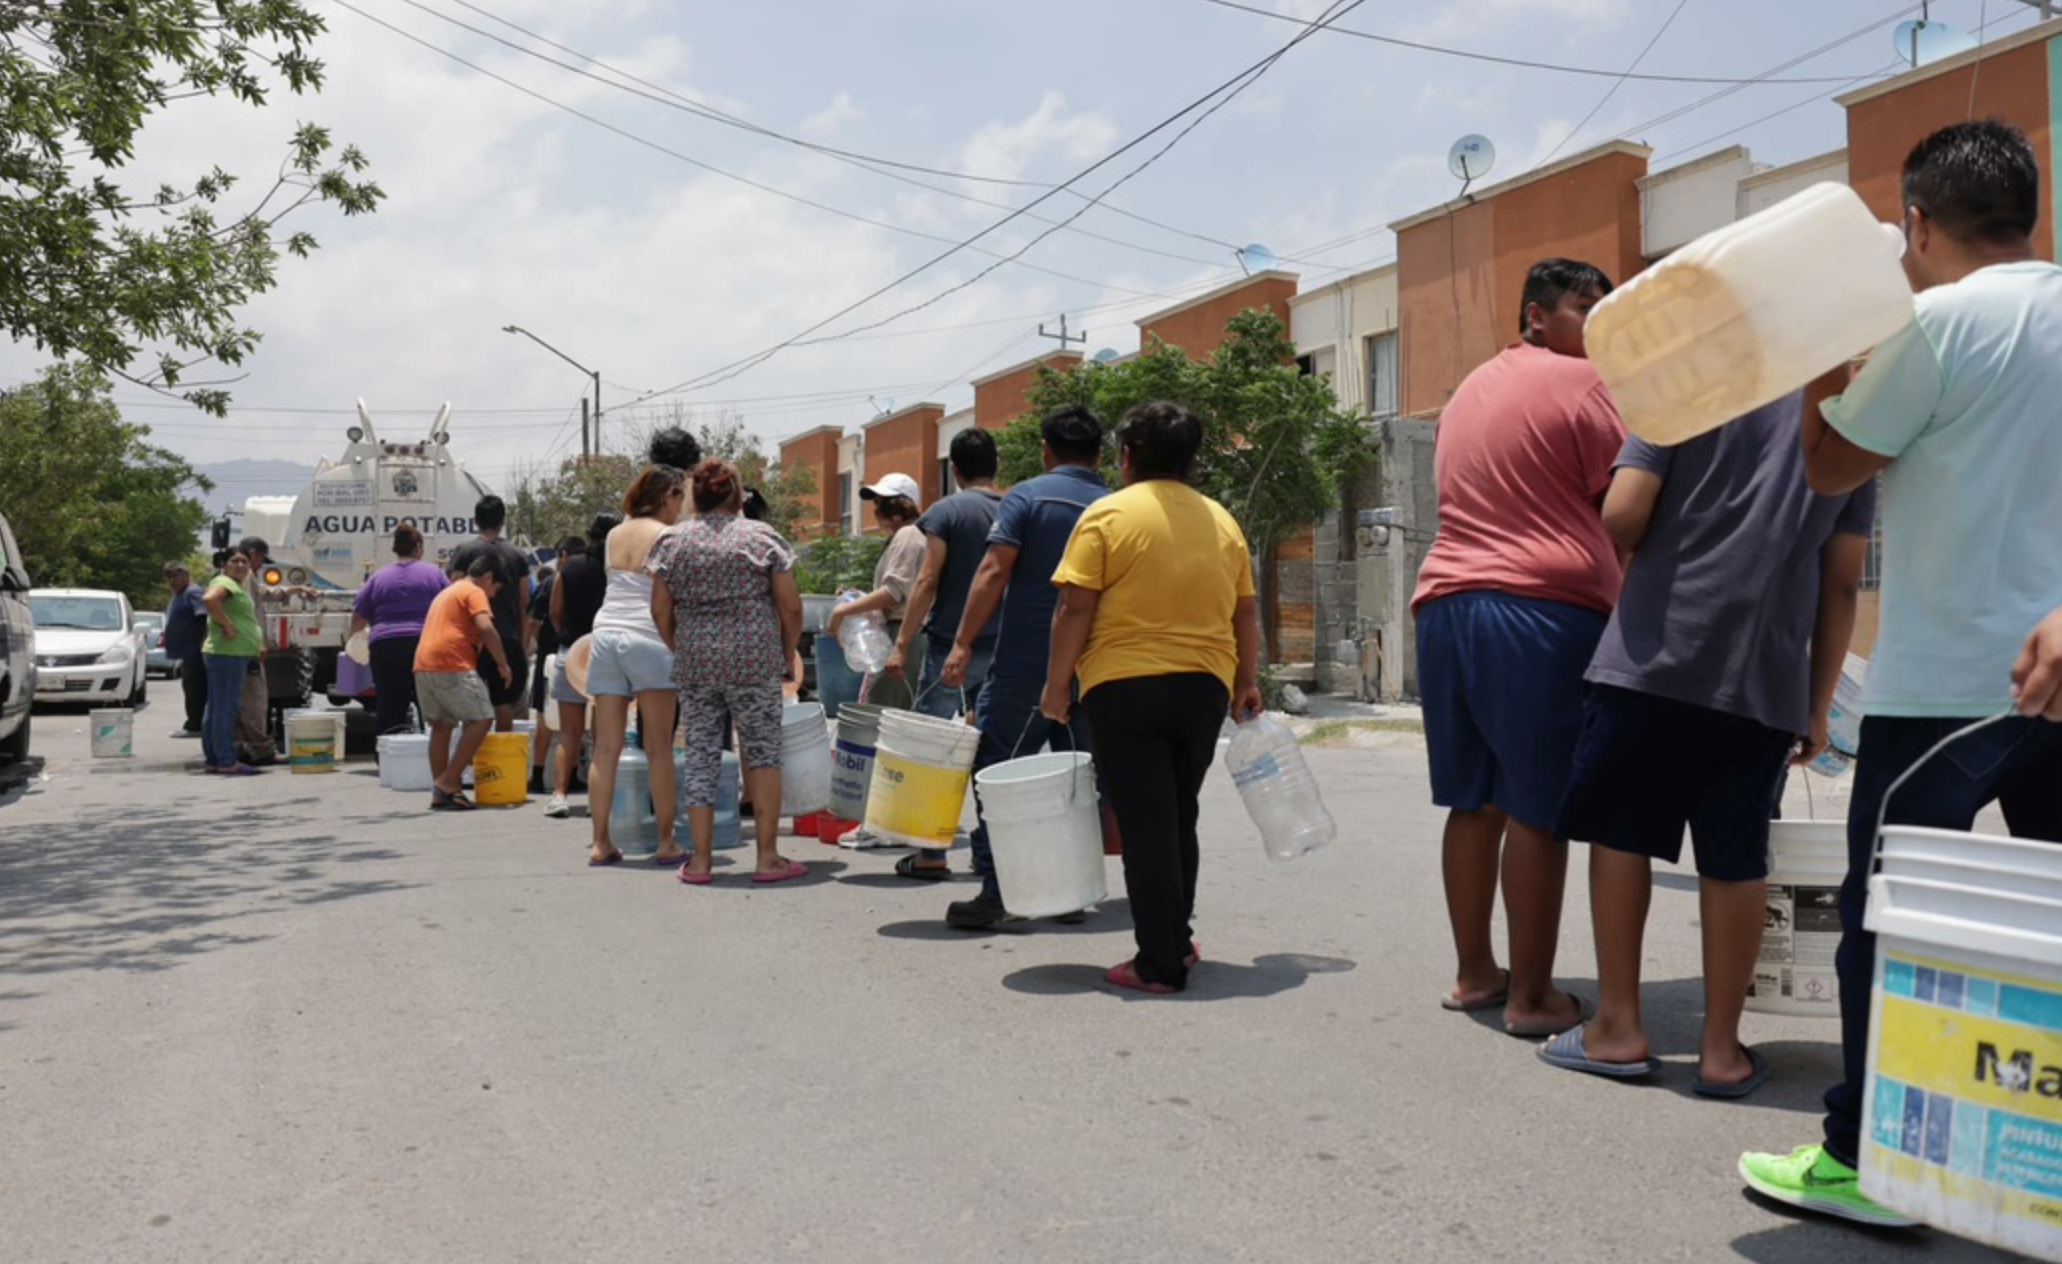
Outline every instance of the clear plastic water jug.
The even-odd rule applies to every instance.
[[[1294,734],[1282,724],[1264,715],[1238,725],[1226,754],[1226,765],[1261,838],[1264,849],[1271,860],[1288,861],[1315,852],[1335,840],[1337,824],[1325,806]]]
[[[1857,194],[1845,185],[1824,182],[1743,220],[1704,235],[1626,283],[1593,309],[1585,329],[1586,348],[1630,431],[1657,444],[1678,444],[1794,392],[1894,335],[1914,318],[1914,298],[1900,263],[1904,243],[1897,227],[1879,223]]]
[[[888,635],[884,618],[879,612],[869,612],[861,616],[849,617],[842,621],[837,639],[849,667],[855,671],[868,674],[880,671],[886,664],[894,648],[893,641]],[[852,593],[846,595],[848,599],[855,599],[862,594]]]

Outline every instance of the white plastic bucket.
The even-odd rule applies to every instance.
[[[828,809],[832,816],[845,821],[864,821],[879,735],[881,708],[868,704],[847,703],[839,711],[832,757],[831,785]]]
[[[93,757],[130,757],[133,753],[133,709],[122,708],[118,709],[96,709],[89,712],[90,749]]]
[[[1837,822],[1777,821],[1771,825],[1767,910],[1760,952],[1745,1008],[1754,1012],[1794,1016],[1839,1018],[1840,1010],[1835,955],[1840,938],[1839,891],[1847,871],[1846,825]]]
[[[1914,319],[1914,297],[1901,266],[1902,237],[1896,228],[1879,223],[1853,189],[1829,181],[1812,187],[1762,212],[1704,235],[1622,285],[1591,311],[1584,333],[1587,352],[1632,433],[1660,445],[1678,444],[1789,394],[1891,337]]]
[[[1096,784],[1091,755],[1079,752],[1059,752],[1009,760],[983,770],[974,777],[1004,905],[1010,913],[1026,917],[1056,916],[1088,909],[1108,895]]]
[[[380,738],[381,764],[381,783],[392,790],[417,792],[430,790],[434,786],[429,757],[431,738],[426,734],[391,734]]]
[[[821,811],[830,803],[832,772],[829,732],[821,704],[810,702],[792,704],[782,710],[782,795],[779,813],[784,816],[804,815]]]
[[[906,711],[883,711],[864,823],[869,830],[889,842],[921,847],[949,847],[955,839],[980,738],[979,729]]]
[[[335,765],[343,762],[347,753],[347,717],[345,711],[313,708],[286,709],[282,714],[282,729],[285,735],[290,770],[304,771],[295,765],[291,754],[293,743],[293,724],[298,719],[313,719],[329,723],[334,729],[333,756],[328,767],[317,768],[311,765],[306,771],[332,771]],[[312,735],[313,729],[304,730]]]
[[[312,714],[303,712],[288,717],[285,722],[289,770],[294,774],[313,773],[327,773],[336,771],[341,748],[342,717],[323,713]]]
[[[2025,894],[2019,882],[2032,875],[2045,884],[2062,883],[2062,847],[2021,844],[2012,849],[2031,870],[2009,875],[1982,860],[2010,841],[1966,834],[1971,862],[1957,883],[1904,876],[1897,842],[1913,840],[1940,853],[1943,831],[1885,830],[1884,869],[1871,879],[1866,925],[1878,935],[1861,1140],[1861,1187],[1870,1198],[1938,1228],[2043,1259],[2062,1259],[2062,901]]]

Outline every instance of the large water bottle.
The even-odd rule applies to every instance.
[[[893,651],[893,641],[888,635],[884,618],[879,612],[870,612],[860,616],[846,618],[841,624],[837,640],[851,669],[868,674],[880,671],[886,664]],[[864,594],[849,592],[843,595],[841,602],[855,600]]]
[[[1266,854],[1274,861],[1290,861],[1323,848],[1337,836],[1336,822],[1324,805],[1295,735],[1282,724],[1264,715],[1238,725],[1227,751],[1226,763],[1250,816],[1259,831]]]

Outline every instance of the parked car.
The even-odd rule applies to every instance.
[[[34,654],[35,623],[29,598],[31,583],[7,520],[0,516],[0,763],[26,759],[30,749],[31,715],[38,675]]]
[[[33,616],[36,669],[35,699],[40,702],[102,702],[134,706],[144,701],[147,687],[147,660],[145,643],[126,596],[113,590],[33,589],[28,596]]]
[[[144,636],[146,654],[147,674],[169,679],[176,677],[176,665],[168,656],[165,641],[165,620],[162,612],[147,611],[136,613],[135,619]]]

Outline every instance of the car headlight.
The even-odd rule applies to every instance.
[[[100,664],[115,664],[130,661],[133,656],[129,646],[122,644],[117,644],[102,653],[96,661]]]

